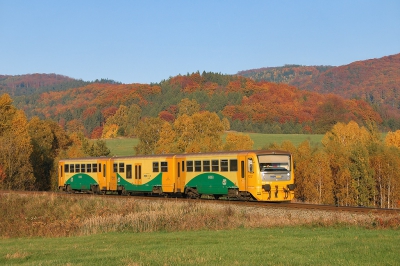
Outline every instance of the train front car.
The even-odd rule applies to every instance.
[[[255,198],[260,201],[276,201],[274,202],[291,201],[294,197],[294,191],[295,187],[294,180],[294,167],[292,157],[290,153],[283,151],[256,151],[252,156],[250,155],[247,162],[248,168],[248,190],[253,196]]]

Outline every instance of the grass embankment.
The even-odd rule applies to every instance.
[[[242,265],[341,264],[345,265],[374,264],[396,264],[399,258],[398,245],[400,238],[400,215],[356,214],[311,210],[291,210],[279,208],[241,207],[213,202],[199,202],[194,200],[189,202],[167,201],[154,199],[142,200],[131,197],[112,198],[108,197],[70,197],[63,195],[45,194],[21,195],[12,194],[0,194],[0,264],[57,265],[61,264],[102,265],[198,265]]]

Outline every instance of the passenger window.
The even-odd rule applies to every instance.
[[[125,167],[124,163],[119,163],[119,171],[120,173],[124,173],[124,169]]]
[[[92,171],[91,167],[92,165],[91,164],[87,164],[86,167],[87,172],[90,173],[92,172],[91,169]]]
[[[203,160],[203,172],[209,172],[210,170],[210,161],[205,160],[204,162]]]
[[[193,172],[193,161],[187,161],[187,172]]]
[[[126,165],[126,178],[128,179],[132,179],[132,165]]]
[[[195,172],[201,172],[201,161],[195,161]]]
[[[70,173],[74,173],[75,172],[74,168],[74,164],[71,164],[70,167]]]
[[[75,169],[76,173],[79,173],[80,171],[80,164],[75,164]]]
[[[85,164],[81,164],[81,172],[84,173],[85,173]]]
[[[65,173],[69,173],[69,164],[65,164],[64,167],[64,171]]]
[[[113,172],[116,173],[118,169],[117,168],[118,165],[116,164],[118,163],[114,163],[113,166]]]
[[[222,160],[220,161],[221,165],[221,171],[225,171],[224,172],[228,171],[228,160]]]
[[[153,162],[153,172],[159,172],[159,162]]]
[[[97,173],[97,164],[95,163],[96,164],[92,164],[92,171],[95,173]],[[100,164],[99,163],[99,165],[100,165]]]
[[[212,171],[219,171],[219,161],[217,160],[212,160]]]
[[[236,159],[232,159],[231,161],[230,159],[230,166],[229,164],[230,168],[230,171],[236,171],[238,170],[237,165],[238,167],[237,162],[237,160]]]
[[[168,163],[166,162],[161,162],[161,172],[168,172]]]

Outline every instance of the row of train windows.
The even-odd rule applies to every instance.
[[[94,173],[101,172],[101,166],[100,162],[99,164],[93,163],[95,164],[65,164],[64,167],[64,171],[67,173],[85,173],[85,172],[89,173],[93,172]]]
[[[186,169],[186,172],[209,172],[211,171],[216,172],[220,171],[224,172],[231,171],[237,171],[237,161],[236,159],[226,160],[228,159],[224,159],[220,160],[204,160],[186,161],[186,168],[185,166],[185,161],[182,161],[181,169],[183,173]],[[153,172],[159,172],[159,166],[158,162],[153,162]],[[161,171],[162,173],[165,168],[165,166],[163,169],[163,164],[161,161]]]
[[[221,160],[204,160],[186,161],[186,172],[208,172],[212,171],[215,172],[220,171],[225,172],[230,171],[235,172],[238,170],[237,161],[236,159],[227,160],[226,158]],[[101,164],[65,164],[64,169],[65,173],[78,173],[80,172],[85,173],[85,172],[89,173],[93,172],[94,173],[101,172]],[[168,162],[153,162],[152,166],[154,172],[168,172]],[[113,163],[113,172],[125,173],[125,163]],[[185,171],[185,161],[182,161],[182,171]]]

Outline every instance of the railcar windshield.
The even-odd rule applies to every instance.
[[[273,154],[275,155],[260,155],[258,156],[259,166],[262,172],[273,172],[290,171],[290,156],[288,155],[277,155]]]

